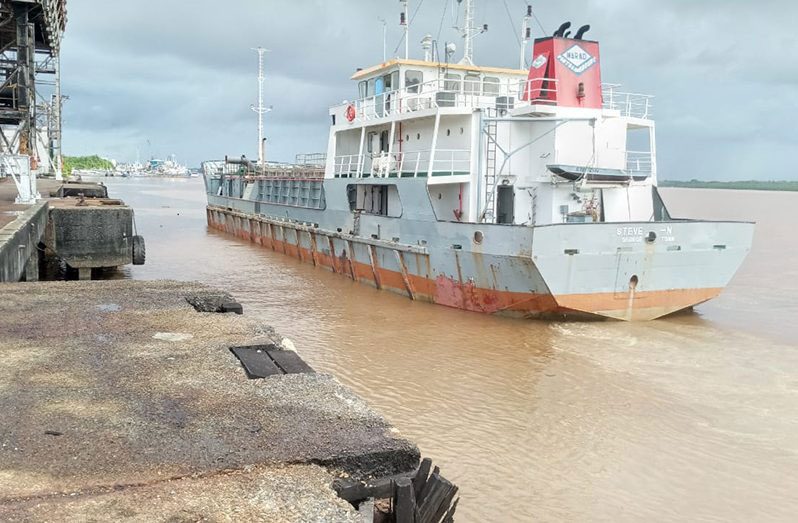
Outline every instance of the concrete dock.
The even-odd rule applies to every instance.
[[[0,460],[0,521],[127,520],[148,521],[250,520],[255,521],[363,521],[353,507],[337,497],[331,486],[338,477],[369,478],[409,471],[418,465],[419,452],[366,403],[332,377],[324,374],[289,374],[251,380],[229,348],[233,346],[282,343],[278,335],[244,316],[197,312],[185,298],[215,296],[219,292],[194,283],[113,281],[6,284],[0,287]]]
[[[38,179],[38,190],[43,199],[33,204],[21,205],[14,203],[18,191],[11,178],[0,178],[0,282],[35,281],[39,279],[39,266],[45,257],[57,258],[78,272],[80,279],[91,279],[92,269],[117,267],[129,264],[143,264],[145,259],[144,239],[135,235],[133,210],[119,200],[108,198],[108,190],[103,184],[89,183],[61,182],[50,179]]]

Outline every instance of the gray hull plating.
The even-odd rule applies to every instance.
[[[324,209],[270,203],[244,198],[247,183],[243,179],[206,176],[210,225],[372,285],[423,300],[472,311],[526,316],[583,313],[625,320],[650,320],[699,304],[718,295],[730,281],[751,247],[753,223],[686,221],[560,224],[535,227],[439,221],[432,208],[425,179],[366,179],[370,185],[389,184],[397,187],[402,204],[402,216],[390,217],[351,212],[346,188],[365,180],[332,179],[324,180]]]

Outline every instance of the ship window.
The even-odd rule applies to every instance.
[[[374,151],[374,146],[373,148],[374,141],[374,137],[378,134],[375,132],[370,132],[368,133],[367,142],[367,152],[369,153],[373,153]]]
[[[367,97],[370,97],[375,95],[376,89],[376,79],[370,79],[369,81],[368,79],[367,93]]]
[[[368,95],[368,85],[367,81],[361,81],[358,85],[359,98],[362,99],[366,98]]]
[[[391,75],[390,74],[391,78],[390,85],[392,90],[398,90],[400,86],[399,77],[399,71],[394,71]]]
[[[391,217],[400,217],[402,214],[402,206],[399,197],[399,192],[396,185],[370,184],[354,184],[347,186],[347,194],[351,211],[357,211],[368,214]]]
[[[465,93],[470,94],[480,94],[480,75],[470,73],[465,75],[464,85],[464,89]]]
[[[460,74],[448,73],[445,75],[444,90],[448,91],[460,92],[461,77]]]
[[[483,81],[483,91],[485,95],[498,95],[500,91],[500,82],[499,78],[495,77],[485,77]]]
[[[409,70],[405,72],[405,85],[408,93],[420,93],[420,85],[422,81],[423,76],[421,71],[413,70]]]

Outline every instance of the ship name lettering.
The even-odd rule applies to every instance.
[[[643,227],[617,227],[617,236],[622,237],[639,236],[643,236]]]

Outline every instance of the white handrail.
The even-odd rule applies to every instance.
[[[471,154],[469,150],[437,149],[433,160],[431,150],[397,152],[390,155],[386,152],[360,155],[339,155],[334,158],[333,171],[335,177],[351,178],[362,177],[425,177],[428,171],[432,171],[434,176],[451,176],[463,174],[470,174]],[[358,165],[363,165],[362,172],[358,172]],[[430,162],[433,162],[430,170]]]

